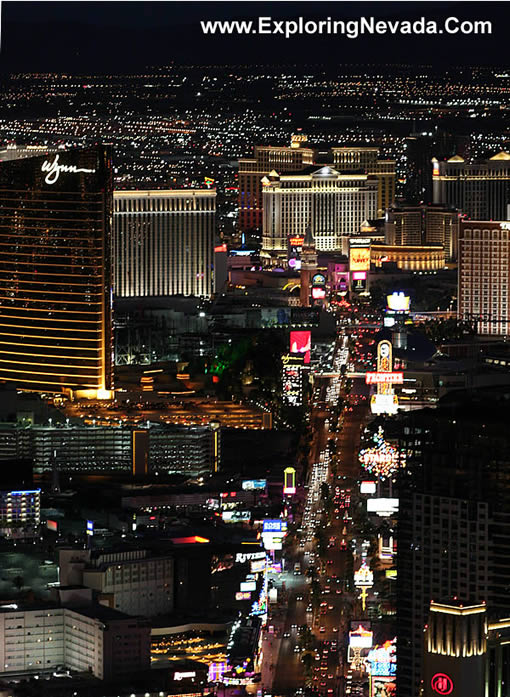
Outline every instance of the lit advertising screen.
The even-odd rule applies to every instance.
[[[246,581],[240,583],[240,592],[251,592],[256,590],[256,581]]]
[[[266,559],[261,559],[263,560],[259,560],[251,561],[250,566],[251,572],[254,573],[258,573],[263,572],[266,568]]]
[[[263,520],[263,533],[271,533],[276,532],[281,533],[286,527],[286,522],[280,519],[274,519],[272,520]]]
[[[222,511],[222,518],[223,522],[233,523],[240,522],[249,522],[252,514],[248,511],[241,511],[236,510],[232,511]]]
[[[300,406],[303,401],[304,379],[303,380],[304,360],[304,355],[298,355],[284,354],[282,358],[283,367],[282,372],[282,377],[283,399],[291,406]]]
[[[370,268],[370,247],[350,247],[350,253],[349,268],[351,272],[358,271],[368,271]]]
[[[312,290],[312,298],[315,299],[323,299],[326,297],[326,293],[324,289],[325,288],[317,287],[313,287]]]
[[[388,517],[397,513],[399,506],[399,498],[374,498],[367,500],[367,513],[371,513],[376,514],[382,517]]]
[[[360,485],[360,493],[363,494],[372,495],[376,493],[376,482],[374,481],[362,481]]]
[[[244,480],[242,483],[242,489],[250,491],[251,490],[262,490],[266,488],[267,483],[267,479],[261,479],[257,480]]]
[[[365,626],[365,624],[360,622],[357,627],[356,627],[349,632],[349,646],[353,648],[371,648],[373,644],[373,633],[370,628]],[[351,623],[351,628],[353,624]]]
[[[247,591],[239,591],[238,593],[237,591],[235,597],[236,601],[249,600],[251,600],[251,592]]]
[[[311,331],[290,331],[290,353],[295,354],[300,354],[304,356],[304,364],[310,364],[311,338]]]
[[[396,682],[394,678],[373,677],[372,680],[372,686],[371,697],[396,697]]]
[[[410,297],[406,295],[402,292],[393,292],[392,294],[386,296],[387,300],[387,305],[388,309],[397,312],[409,312],[410,306]]]

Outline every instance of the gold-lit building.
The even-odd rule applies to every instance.
[[[436,271],[445,268],[445,249],[441,246],[429,246],[387,245],[377,244],[371,246],[371,264],[380,268],[385,263],[392,262],[396,264],[399,269],[406,271]]]
[[[386,209],[394,203],[395,199],[396,165],[395,160],[385,160],[379,159],[379,147],[358,147],[346,146],[332,148],[333,162],[333,167],[343,172],[350,171],[362,171],[368,175],[375,176],[378,182],[378,193],[377,206],[378,216],[382,215]]]
[[[486,160],[467,162],[458,154],[445,161],[440,161],[435,158],[432,159],[432,173],[433,199],[434,203],[446,204],[458,208],[470,218],[476,220],[508,220],[510,207],[510,153],[502,151]]]
[[[0,380],[15,384],[19,389],[44,393],[78,393],[84,396],[108,397],[112,386],[112,340],[110,251],[112,216],[112,165],[110,147],[95,146],[90,148],[53,152],[37,157],[25,156],[0,163]]]
[[[356,173],[375,177],[377,181],[377,199],[376,208],[372,217],[381,216],[384,212],[395,200],[396,163],[392,160],[379,159],[379,147],[348,146],[328,148],[322,152],[316,147],[312,147],[308,142],[307,136],[303,134],[292,135],[290,146],[255,146],[254,157],[239,159],[239,226],[241,231],[262,227],[263,221],[263,193],[264,185],[273,176],[302,172],[313,164],[326,164],[341,173]]]
[[[496,335],[508,335],[510,331],[510,223],[506,221],[499,222],[491,221],[463,221],[460,226],[459,241],[458,285],[458,318],[476,321],[479,334]]]
[[[213,291],[213,273],[216,208],[216,191],[204,189],[184,189],[180,190],[136,190],[114,191],[114,222],[113,241],[114,291],[116,297],[161,297],[181,294],[187,296],[210,297]]]
[[[240,230],[244,231],[254,228],[260,228],[262,224],[263,201],[262,192],[262,179],[269,176],[272,171],[279,174],[283,172],[299,172],[314,162],[315,150],[306,146],[307,139],[305,135],[297,135],[292,137],[291,146],[255,146],[253,158],[239,159],[239,222]]]
[[[386,211],[385,222],[385,243],[389,245],[407,246],[442,246],[445,251],[445,256],[448,261],[457,259],[458,234],[461,215],[457,210],[440,205],[404,205],[402,206],[392,206]]]
[[[328,166],[318,168],[312,167],[302,173],[278,176],[273,176],[265,183],[263,192],[264,206],[262,248],[264,252],[275,253],[287,253],[289,238],[302,236],[309,225],[315,241],[317,251],[331,252],[340,251],[347,255],[349,238],[354,235],[358,234],[365,221],[375,218],[377,205],[377,192],[378,186],[376,178],[362,173],[353,172],[344,174]]]

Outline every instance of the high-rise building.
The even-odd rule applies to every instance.
[[[264,214],[262,246],[264,251],[278,254],[287,253],[289,238],[303,236],[308,226],[314,238],[317,251],[341,251],[347,255],[349,237],[358,233],[364,221],[376,217],[378,183],[374,177],[358,173],[342,174],[327,165],[319,169],[311,168],[306,172],[293,175],[274,176],[264,185]]]
[[[395,202],[396,161],[386,160],[379,159],[379,147],[359,147],[345,146],[332,148],[333,167],[341,172],[354,171],[361,171],[371,176],[375,176],[378,182],[377,214],[382,216],[386,209]]]
[[[445,602],[432,601],[425,631],[425,643],[423,681],[423,697],[435,697],[439,695],[475,696],[484,694],[488,627],[486,619],[486,603],[471,603],[458,599]]]
[[[428,205],[413,206],[404,205],[400,206],[392,206],[386,211],[385,232],[385,244],[393,246],[408,246],[412,247],[427,246],[436,246],[444,248],[446,260],[455,260],[457,256],[458,234],[460,215],[458,211],[441,205]]]
[[[508,617],[510,602],[508,591],[510,560],[510,483],[507,475],[510,465],[510,439],[507,426],[510,413],[505,388],[466,392],[458,391],[442,399],[437,409],[408,412],[399,418],[399,438],[401,450],[405,455],[406,467],[400,471],[399,487],[397,613],[398,660],[397,673],[399,694],[418,697],[423,668],[424,631],[431,599],[439,602],[445,598],[469,599],[469,603],[486,603],[488,617]]]
[[[213,291],[214,235],[215,231],[216,192],[212,190],[185,190],[115,191],[114,196],[114,292],[117,297],[136,297],[182,295],[189,296],[210,297]]]
[[[467,162],[457,154],[445,161],[432,160],[432,171],[433,201],[460,209],[466,216],[474,220],[506,220],[510,218],[509,210],[510,202],[510,154],[503,151],[486,160]]]
[[[510,222],[463,221],[460,226],[458,268],[458,318],[477,321],[478,332],[482,334],[506,335],[510,332]]]
[[[315,153],[314,149],[304,146],[307,140],[305,135],[297,135],[292,137],[291,146],[255,146],[254,151],[254,158],[239,159],[239,225],[241,231],[260,228],[262,224],[263,198],[262,194],[263,188],[262,180],[273,172],[280,174],[286,172],[296,172],[301,171],[314,163]]]
[[[111,153],[108,147],[96,146],[91,148],[62,151],[46,156],[23,157],[0,163],[0,310],[2,318],[0,325],[0,380],[14,383],[18,388],[43,393],[80,393],[84,396],[107,396],[112,386],[112,356],[110,250],[112,210],[112,174]]]

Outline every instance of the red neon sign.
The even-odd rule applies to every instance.
[[[300,247],[303,245],[304,239],[303,237],[291,237],[290,239],[289,237],[289,242],[290,246],[295,247]]]
[[[453,682],[451,678],[447,675],[443,673],[437,673],[432,677],[431,684],[432,690],[440,695],[450,695],[453,691]]]
[[[403,372],[367,372],[365,375],[365,380],[366,384],[403,384]]]
[[[227,252],[227,246],[226,244],[222,244],[222,245],[215,246],[214,251],[216,253],[223,252]]]

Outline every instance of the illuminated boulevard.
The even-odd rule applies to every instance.
[[[302,512],[300,541],[288,549],[285,572],[275,582],[279,589],[279,602],[272,610],[264,640],[264,662],[262,674],[262,687],[268,693],[276,695],[301,694],[306,681],[322,695],[344,696],[347,683],[346,640],[350,619],[361,616],[360,604],[349,590],[346,581],[349,571],[347,546],[356,535],[348,519],[350,494],[359,476],[358,450],[361,426],[369,405],[356,395],[357,380],[347,395],[347,380],[342,377],[317,377],[315,384],[310,419],[312,439],[307,486],[307,498]],[[332,495],[334,508],[328,524],[324,525],[321,487],[326,482]],[[338,397],[346,400],[337,432],[329,432],[330,422]],[[321,560],[316,554],[317,544],[315,530],[322,525],[328,547]],[[316,569],[320,592],[318,600],[312,601],[312,569]],[[301,635],[304,624],[313,632],[312,644],[308,647]],[[336,349],[336,360],[347,340],[339,334]],[[297,561],[301,564],[300,574],[293,571]],[[336,464],[336,478],[332,472],[333,460]],[[352,694],[357,694],[354,685]]]

